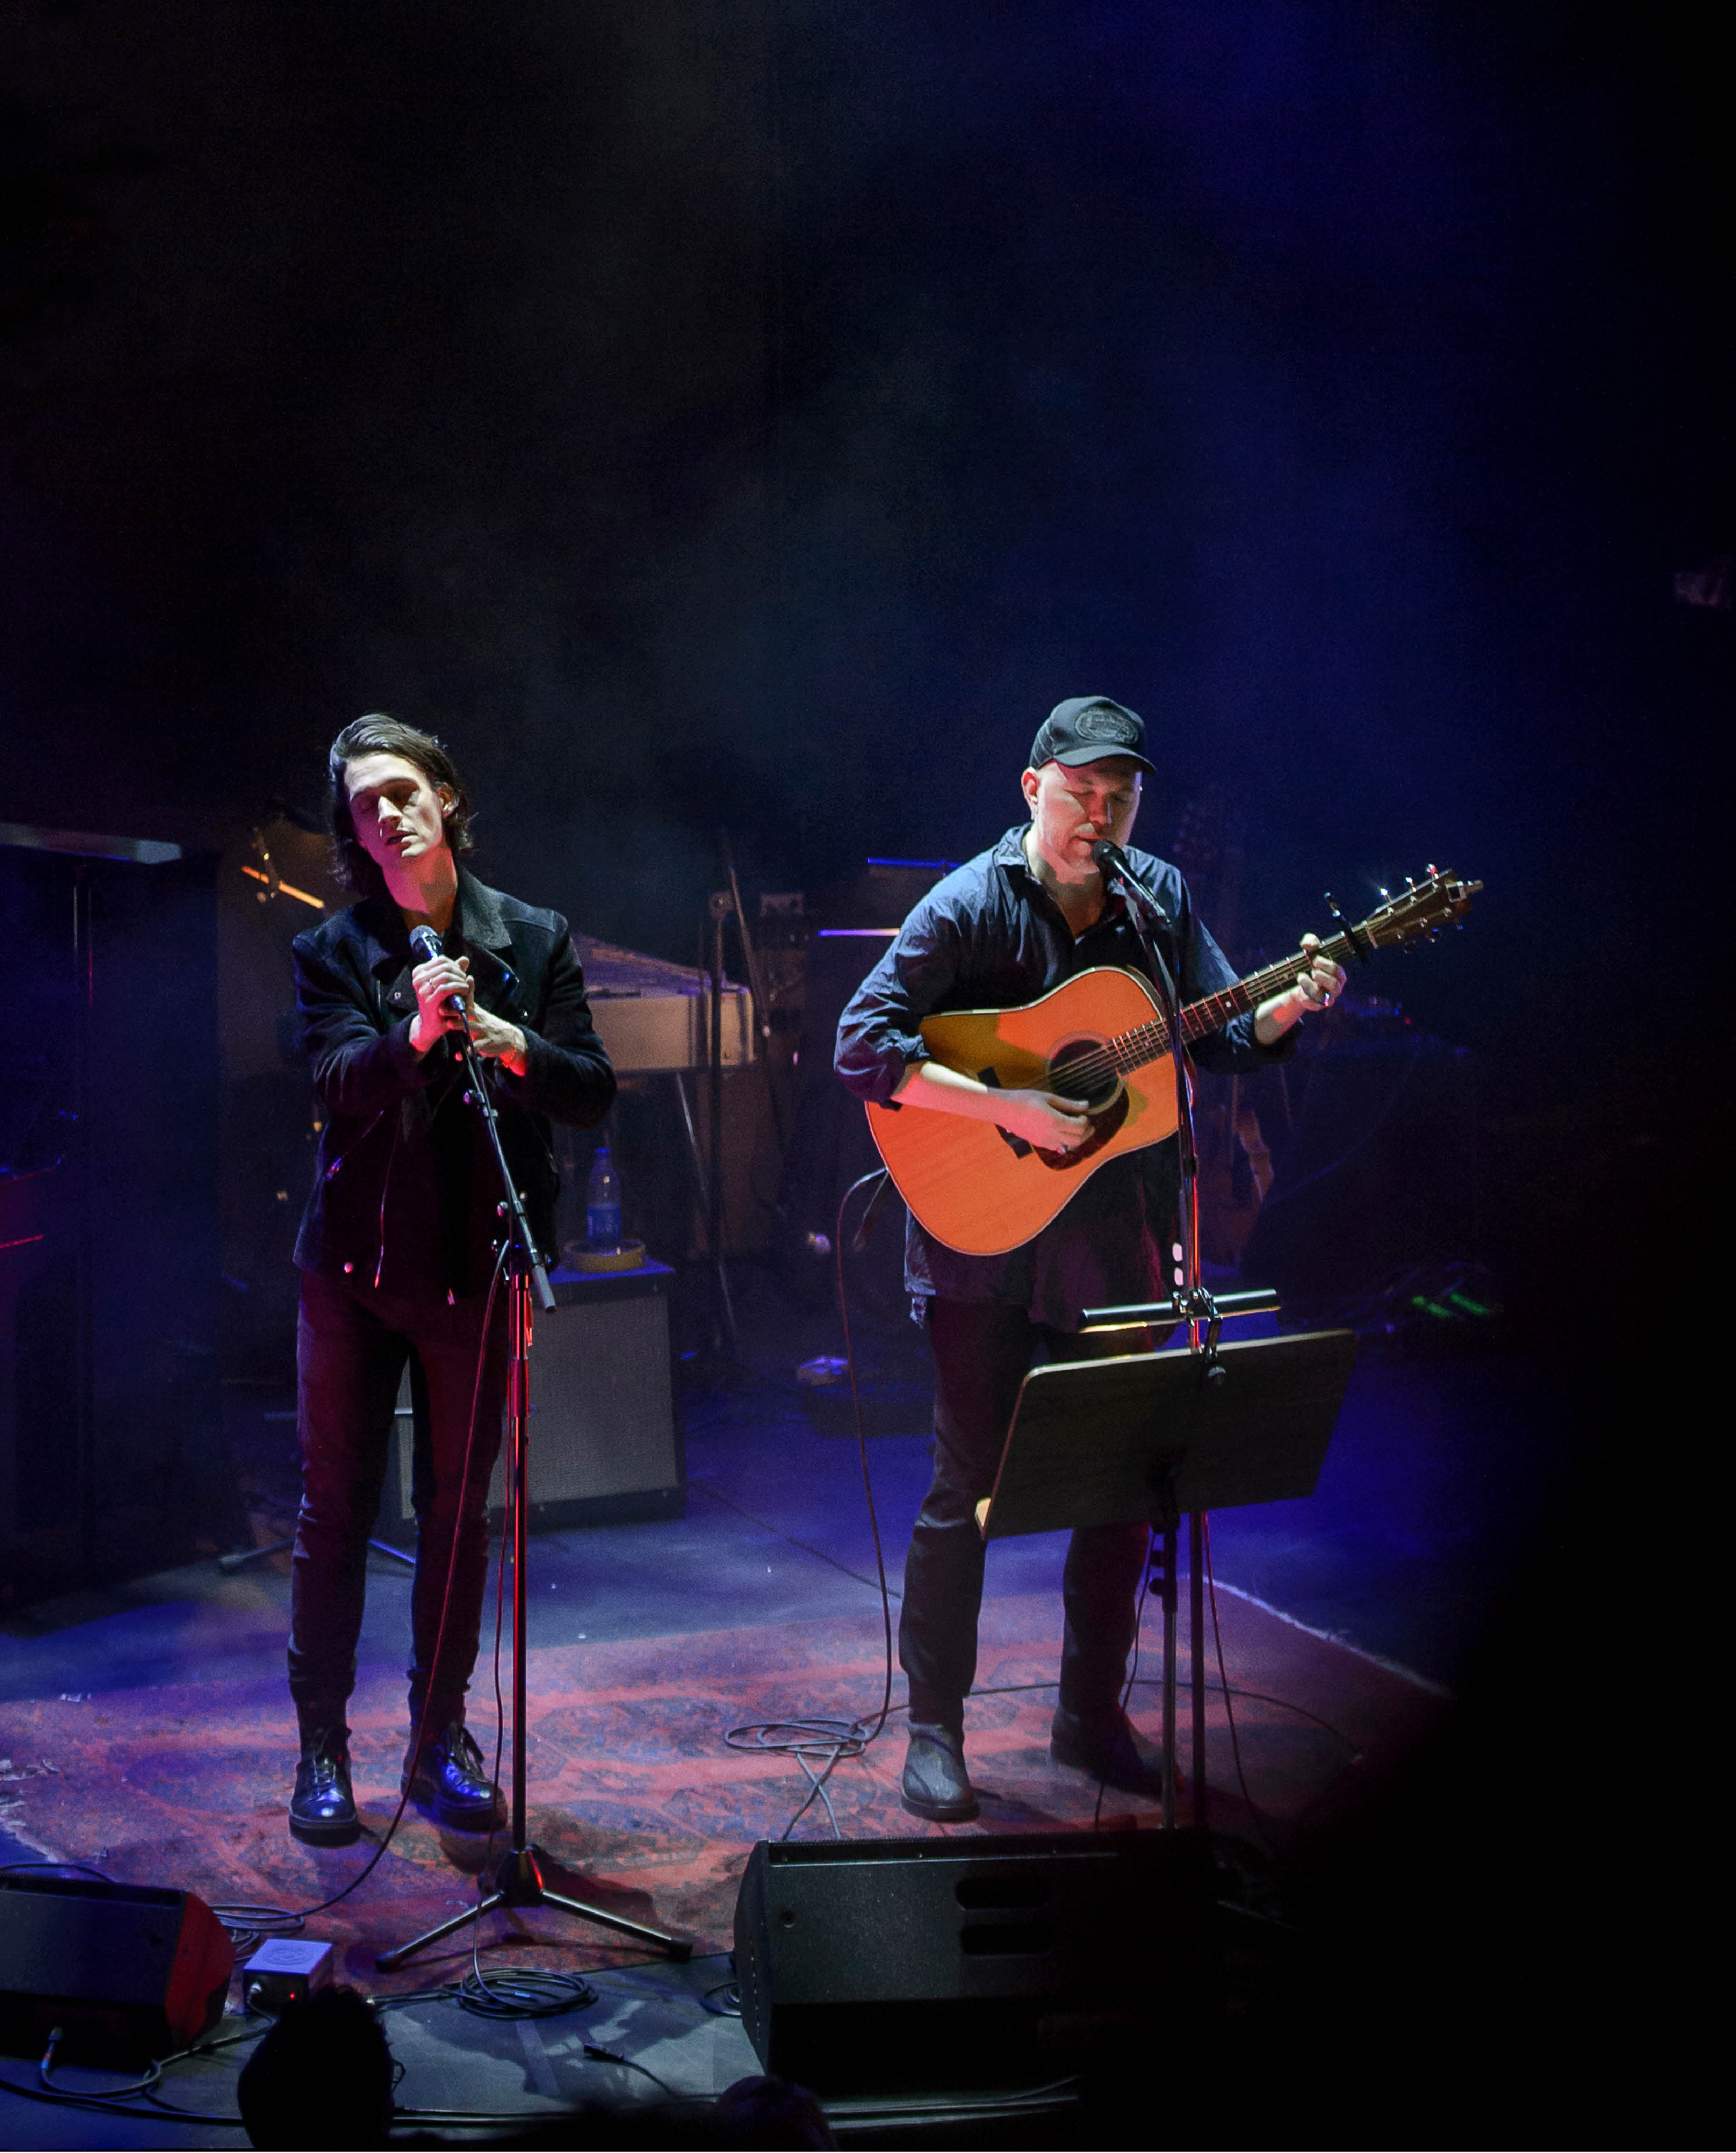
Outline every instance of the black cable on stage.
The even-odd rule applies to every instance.
[[[1124,1718],[1137,1677],[1143,1636],[1143,1612],[1149,1596],[1149,1570],[1155,1535],[1150,1524],[1147,1524],[1148,1545],[1142,1571],[1132,1662],[1120,1700],[1120,1709]],[[1099,1777],[1092,1828],[1094,1833],[1101,1829],[1102,1811],[1108,1784],[1106,1777]]]
[[[1263,1819],[1253,1803],[1246,1783],[1224,1662],[1211,1558],[1209,1518],[1202,1517],[1202,1540],[1206,1563],[1206,1575],[1210,1603],[1213,1632],[1239,1784],[1250,1816],[1268,1856],[1277,1859]]]
[[[583,2049],[583,2054],[590,2060],[607,2063],[639,2073],[655,2084],[672,2100],[711,2102],[715,2095],[680,2093],[647,2067],[630,2059],[595,2045],[586,2044]]]
[[[866,1714],[850,1720],[817,1716],[739,1726],[728,1730],[725,1739],[732,1749],[793,1756],[810,1784],[808,1794],[787,1824],[779,1839],[787,1840],[817,1799],[824,1805],[835,1839],[843,1837],[826,1784],[840,1762],[863,1755],[882,1732],[892,1711],[893,1649],[889,1594],[886,1577],[884,1555],[874,1502],[849,1320],[843,1260],[845,1214],[851,1198],[884,1172],[878,1168],[859,1178],[844,1191],[837,1209],[834,1240],[837,1284],[863,1488],[874,1547],[884,1641],[884,1673],[882,1701],[871,1725]],[[809,1759],[825,1760],[817,1772]]]
[[[164,2102],[148,2107],[126,2106],[99,2093],[82,2094],[20,2083],[0,2073],[0,2091],[48,2105],[161,2124],[168,2115],[180,2120],[244,2130],[240,2116],[227,2116],[181,2110]]]
[[[509,1468],[504,1477],[505,1494],[500,1545],[496,1566],[496,1621],[491,1657],[492,1686],[496,1724],[491,1784],[498,1789],[504,1751],[505,1708],[501,1670],[507,1551],[509,1543],[517,1550],[517,1507],[519,1492],[517,1474]],[[509,2017],[547,2015],[539,2010],[520,2011],[512,2008],[504,1991],[498,1999],[491,1993],[480,1962],[481,1905],[487,1895],[499,1826],[498,1806],[491,1817],[484,1858],[476,1872],[476,1883],[479,1911],[471,1926],[471,1972],[460,1989],[476,1999],[472,2007],[481,2015]],[[584,2002],[595,2001],[595,1993],[581,1982]],[[515,1577],[515,1591],[524,1590],[524,1581]]]
[[[209,2057],[221,2050],[260,2037],[267,2028],[263,2025],[249,2027],[220,2038],[200,2041],[154,2062],[135,2084],[77,2092],[51,2084],[63,2028],[54,2028],[38,2068],[38,2084],[34,2087],[0,2074],[0,2089],[49,2104],[158,2122],[166,2116],[182,2120],[239,2129],[243,2127],[239,2116],[222,2116],[184,2110],[161,2099],[155,2091],[165,2071],[176,2064]],[[141,2099],[151,2104],[146,2110],[122,2105]]]
[[[471,1922],[471,1971],[462,1981],[443,1993],[471,2014],[495,2019],[516,2020],[557,2016],[595,2004],[598,1993],[582,1975],[524,1966],[507,1966],[484,1971],[480,1957],[481,1917]],[[507,1549],[517,1545],[517,1475],[509,1471],[506,1476],[507,1499],[496,1569],[496,1621],[492,1656],[493,1693],[497,1727],[491,1781],[498,1788],[504,1748],[505,1708],[501,1671]],[[479,1906],[487,1891],[500,1822],[497,1812],[491,1825],[484,1859],[476,1876]]]
[[[476,1970],[456,1987],[453,1999],[466,2012],[482,2018],[513,2020],[554,2017],[591,2006],[598,2000],[598,1993],[582,1974],[518,1966],[499,1968],[486,1974]]]
[[[1334,1736],[1357,1756],[1363,1753],[1359,1741],[1329,1720],[1289,1699],[1234,1685],[1227,1693],[1245,1701],[1259,1702],[1294,1713]],[[1057,1680],[1044,1682],[973,1687],[970,1697],[1020,1694],[1059,1688]],[[1157,1677],[1137,1677],[1132,1687],[1159,1687]],[[1224,1695],[1222,1683],[1206,1683],[1207,1693]],[[892,1715],[908,1709],[908,1704],[893,1703]]]

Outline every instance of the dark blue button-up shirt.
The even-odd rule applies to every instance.
[[[834,1062],[839,1078],[861,1100],[883,1103],[892,1097],[910,1062],[928,1057],[919,1025],[937,1011],[1023,1006],[1085,970],[1112,965],[1149,976],[1149,965],[1123,898],[1112,895],[1097,924],[1076,939],[1059,909],[1026,863],[1022,825],[942,880],[911,912],[895,940],[843,1011]],[[1076,1331],[1082,1308],[1152,1297],[1168,1291],[1168,1248],[1175,1235],[1179,1188],[1177,1148],[1173,1140],[1118,1156],[1093,1173],[1051,1223],[1023,1246],[991,1257],[965,1255],[934,1239],[911,1216],[907,1224],[906,1280],[912,1294],[1024,1306],[1036,1322]],[[1236,976],[1193,910],[1183,876],[1166,861],[1129,847],[1129,861],[1174,925],[1154,938],[1186,1004],[1230,985]],[[1293,1037],[1270,1048],[1255,1042],[1251,1013],[1193,1045],[1191,1056],[1204,1070],[1230,1075],[1289,1056]]]

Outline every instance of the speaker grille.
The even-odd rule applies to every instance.
[[[676,1487],[680,1477],[675,1448],[667,1303],[660,1295],[563,1307],[536,1317],[531,1362],[530,1479],[532,1504],[591,1499]],[[504,1504],[504,1455],[491,1484],[491,1507]]]
[[[613,1292],[594,1298],[568,1297],[573,1290],[557,1286],[562,1305],[535,1317],[531,1359],[530,1495],[534,1521],[547,1525],[680,1514],[685,1484],[680,1439],[675,1411],[668,1300],[661,1291]],[[388,1537],[405,1537],[414,1533],[411,1391],[407,1369],[400,1392],[381,1508],[380,1525]],[[505,1448],[491,1480],[489,1504],[496,1514],[505,1507]]]
[[[1215,2006],[1209,1957],[1215,1878],[1209,1840],[1189,1831],[982,1835],[940,1840],[761,1843],[754,1849],[740,1885],[734,1932],[744,2028],[767,2071],[793,2078],[825,2096],[1031,2085],[1071,2074],[1103,2039],[1119,2044],[1150,2038],[1158,2027],[1185,2051]]]

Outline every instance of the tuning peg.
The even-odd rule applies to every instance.
[[[1433,863],[1430,863],[1428,868],[1428,874],[1432,878],[1437,878],[1439,872]]]

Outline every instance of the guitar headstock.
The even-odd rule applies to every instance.
[[[1468,881],[1431,867],[1423,883],[1408,883],[1403,890],[1389,897],[1354,929],[1354,940],[1365,940],[1372,947],[1403,946],[1438,935],[1444,928],[1459,922],[1484,885],[1479,881]]]

